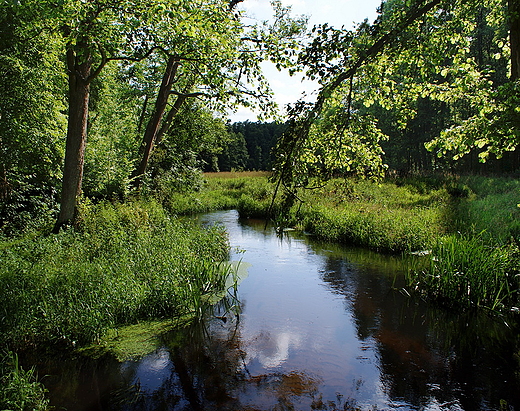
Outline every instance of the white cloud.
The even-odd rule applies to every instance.
[[[283,5],[292,6],[292,14],[296,16],[304,14],[310,17],[309,26],[326,23],[336,27],[353,28],[354,22],[359,23],[365,19],[374,20],[376,16],[376,9],[381,4],[381,0],[320,0],[318,5],[317,0],[282,0]],[[286,104],[296,102],[304,92],[309,95],[318,88],[317,83],[308,81],[301,82],[301,77],[291,77],[285,72],[280,73],[272,65],[264,64],[263,69],[266,76],[270,82],[277,102],[281,109],[284,109]],[[247,0],[240,4],[241,9],[246,10],[246,15],[261,21],[269,19],[273,15],[269,0]],[[229,115],[232,121],[256,121],[258,115],[250,110],[240,109],[237,113]],[[313,97],[307,97],[307,101]]]

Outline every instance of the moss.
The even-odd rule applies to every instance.
[[[158,321],[147,321],[136,324],[119,327],[108,330],[100,340],[83,348],[78,349],[79,353],[95,358],[99,358],[107,354],[114,356],[119,362],[138,359],[148,354],[161,347],[162,343],[162,336],[172,330],[184,327],[191,323],[196,318],[192,315],[178,318]]]

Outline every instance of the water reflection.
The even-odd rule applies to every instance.
[[[486,316],[470,314],[457,315],[430,307],[420,300],[413,300],[399,292],[403,265],[401,259],[322,243],[295,232],[279,235],[272,229],[264,230],[264,222],[257,220],[238,221],[236,212],[206,214],[200,221],[204,224],[223,223],[230,233],[232,249],[247,250],[231,257],[250,262],[249,275],[239,287],[240,315],[236,318],[222,305],[203,323],[163,335],[160,348],[141,359],[120,364],[111,359],[60,361],[60,368],[69,363],[68,370],[59,372],[56,363],[47,380],[55,405],[77,410],[283,410],[335,409],[472,410],[500,409],[501,404],[520,409],[520,389],[517,328]]]

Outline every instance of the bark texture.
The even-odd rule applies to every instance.
[[[83,175],[84,158],[87,134],[88,109],[90,93],[90,85],[89,78],[92,64],[90,55],[86,54],[81,63],[73,50],[68,50],[67,55],[67,63],[69,74],[69,102],[68,125],[65,156],[62,185],[61,199],[59,216],[54,228],[55,233],[63,226],[74,221],[77,209],[77,200],[80,194]]]
[[[180,63],[179,59],[174,56],[170,56],[167,63],[166,68],[155,104],[153,113],[147,125],[143,138],[141,149],[141,161],[134,174],[138,186],[140,182],[140,179],[145,172],[154,146],[167,105],[168,101],[175,78],[176,73]]]

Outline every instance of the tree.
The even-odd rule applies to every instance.
[[[173,43],[167,49],[163,49],[166,60],[164,64],[162,81],[158,89],[154,110],[150,116],[143,140],[141,152],[141,160],[133,175],[137,182],[145,172],[154,145],[160,141],[181,108],[188,100],[196,97],[205,101],[208,106],[218,111],[241,106],[258,106],[268,114],[274,113],[275,105],[270,98],[271,92],[268,84],[262,73],[260,64],[264,59],[269,59],[280,67],[289,67],[295,50],[299,46],[298,39],[307,23],[305,18],[294,19],[290,17],[290,8],[283,7],[280,1],[272,1],[276,17],[273,24],[255,25],[249,28],[240,22],[232,7],[238,2],[225,3],[216,1],[214,7],[191,9],[185,20],[194,20],[189,24],[193,37],[187,36],[184,31],[178,34],[183,38],[183,42]],[[169,99],[172,95],[176,98],[165,116]],[[212,22],[210,30],[207,26],[207,22]]]
[[[489,152],[500,152],[517,146],[513,136],[518,132],[518,94],[516,82],[510,82],[503,86],[493,82],[488,68],[479,70],[478,63],[471,53],[475,32],[475,14],[483,6],[492,11],[486,18],[489,25],[495,29],[494,47],[507,48],[507,42],[500,27],[499,21],[505,21],[505,11],[500,1],[472,2],[425,0],[405,1],[395,0],[382,3],[379,17],[373,25],[364,22],[354,31],[333,29],[327,25],[314,28],[314,40],[301,55],[300,62],[309,77],[319,79],[321,88],[315,103],[298,102],[292,109],[289,130],[280,141],[278,148],[277,178],[291,190],[307,179],[303,164],[311,162],[317,164],[316,155],[320,155],[322,164],[326,152],[330,158],[340,155],[342,146],[358,146],[356,139],[370,138],[359,146],[356,157],[360,172],[367,170],[362,161],[381,154],[379,141],[386,137],[370,117],[361,116],[362,107],[372,107],[376,103],[385,110],[394,107],[393,112],[399,114],[395,121],[404,128],[416,117],[418,99],[423,98],[447,104],[451,112],[451,124],[457,121],[460,125],[442,133],[444,143],[464,150],[477,146],[485,149],[483,160]],[[313,132],[324,124],[331,130],[324,143],[309,156],[309,146],[315,145],[324,134]],[[348,153],[338,163],[352,163],[352,156]],[[326,171],[330,174],[335,165],[332,161]],[[372,122],[369,130],[360,126]],[[510,20],[513,28],[516,13]],[[468,114],[471,121],[463,120]],[[505,52],[497,57],[502,59]]]
[[[175,17],[174,10],[177,2],[164,0],[140,1],[123,1],[113,2],[106,0],[95,0],[88,2],[71,0],[63,2],[63,6],[58,11],[52,1],[39,2],[39,7],[43,8],[43,15],[54,16],[66,44],[66,58],[69,87],[69,104],[67,138],[60,207],[60,211],[54,231],[58,231],[60,227],[74,219],[78,198],[81,192],[88,119],[90,88],[92,81],[97,78],[101,71],[110,61],[133,60],[143,59],[159,46],[156,41],[158,35],[168,36],[164,29],[169,26],[169,19]]]
[[[61,115],[65,105],[65,91],[62,87],[59,54],[61,45],[59,39],[47,32],[41,32],[41,17],[20,5],[3,2],[0,6],[0,230],[10,233],[23,229],[35,222],[41,222],[40,217],[49,217],[55,209],[55,186],[58,184],[61,172],[60,166],[62,159],[62,135],[65,129],[65,116]]]
[[[134,177],[138,183],[145,172],[154,146],[166,133],[175,117],[188,98],[223,93],[222,86],[223,68],[236,58],[238,42],[241,28],[228,1],[216,0],[194,8],[191,4],[187,3],[176,11],[182,18],[175,27],[175,31],[170,34],[170,41],[164,44],[161,51],[164,56],[163,71],[162,79],[156,95],[155,104],[147,124],[144,134],[140,153],[141,159],[134,173]],[[175,95],[175,101],[164,119],[169,100],[171,95]]]

